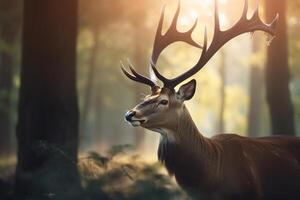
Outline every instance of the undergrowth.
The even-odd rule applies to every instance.
[[[150,164],[146,162],[139,156],[130,152],[132,146],[128,145],[119,145],[114,146],[103,155],[97,152],[89,152],[87,157],[81,158],[79,162],[79,169],[81,173],[83,186],[89,199],[94,200],[100,199],[115,200],[128,199],[137,200],[157,200],[161,199],[166,200],[187,199],[186,195],[182,192],[171,178],[163,172],[161,165],[158,163],[152,163]]]

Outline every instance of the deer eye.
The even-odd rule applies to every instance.
[[[158,103],[162,105],[167,105],[168,104],[168,100],[162,100]]]

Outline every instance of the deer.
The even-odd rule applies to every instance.
[[[196,80],[193,79],[183,84],[175,91],[175,87],[190,78],[202,69],[218,50],[233,38],[245,33],[252,33],[256,31],[261,31],[274,36],[277,23],[279,19],[278,13],[270,24],[263,23],[258,12],[258,5],[252,17],[248,20],[248,1],[245,0],[242,16],[232,27],[226,30],[221,30],[217,3],[215,0],[214,23],[214,34],[211,42],[208,47],[207,31],[205,27],[203,45],[199,44],[192,39],[192,34],[197,24],[197,19],[190,29],[184,32],[177,31],[177,23],[180,11],[180,2],[168,29],[162,34],[165,7],[162,11],[155,36],[150,62],[150,68],[163,85],[159,86],[155,81],[135,71],[132,65],[128,64],[129,72],[121,62],[121,69],[128,78],[134,81],[150,87],[151,93],[132,109],[125,113],[125,120],[134,127],[142,127],[160,134],[160,140],[157,153],[158,159],[166,168],[170,176],[174,176],[177,182],[192,198],[214,200],[256,200],[291,199],[300,199],[300,138],[292,136],[246,137],[235,134],[218,134],[210,138],[204,136],[198,129],[185,105],[185,101],[192,99],[196,90]],[[160,73],[157,68],[157,62],[162,51],[172,44],[179,41],[184,42],[196,48],[202,49],[199,59],[193,67],[174,78],[167,78]]]

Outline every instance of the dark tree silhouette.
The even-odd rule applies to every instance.
[[[263,80],[263,76],[262,65],[265,63],[251,62],[250,68],[249,89],[249,102],[248,123],[248,134],[251,136],[255,137],[259,136],[261,113],[262,103],[263,85],[264,87]],[[260,46],[260,42],[261,42],[260,38],[253,34],[252,39],[252,53],[254,54],[258,54],[261,50]],[[255,10],[259,2],[257,1],[251,1],[251,6],[253,10]]]
[[[295,134],[294,115],[293,106],[291,100],[289,86],[290,76],[289,76],[288,53],[287,23],[286,20],[286,0],[266,0],[265,8],[267,20],[272,20],[276,13],[279,13],[280,17],[276,32],[276,38],[272,42],[270,46],[267,51],[266,81],[267,96],[267,100],[269,107],[271,120],[272,132],[274,134],[293,135]]]
[[[61,1],[57,0],[43,1],[28,0],[24,2],[23,25],[22,62],[20,95],[18,112],[19,112],[17,129],[18,147],[18,162],[16,171],[15,194],[22,199],[47,199],[51,198],[60,199],[82,199],[80,183],[77,168],[78,124],[78,108],[76,88],[76,46],[77,24],[77,0],[69,0]]]

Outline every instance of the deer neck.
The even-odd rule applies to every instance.
[[[217,175],[220,162],[220,155],[217,146],[209,139],[204,137],[199,131],[185,106],[183,106],[183,110],[178,117],[177,125],[172,129],[168,129],[160,130],[162,133],[160,144],[159,143],[158,156],[159,160],[164,164],[171,175],[175,175],[176,179],[182,186],[193,187],[200,184],[203,186],[203,182],[207,179],[214,180],[213,174]]]
[[[181,149],[187,152],[187,153],[196,151],[197,153],[200,152],[205,152],[207,147],[207,143],[209,139],[205,138],[200,132],[192,119],[190,114],[185,106],[183,104],[182,110],[178,112],[177,120],[175,125],[170,126],[166,128],[162,128],[158,130],[157,131],[161,133],[161,137],[160,144],[164,146],[166,145],[171,147],[172,146],[177,146]],[[163,152],[161,153],[165,153],[167,152]]]

